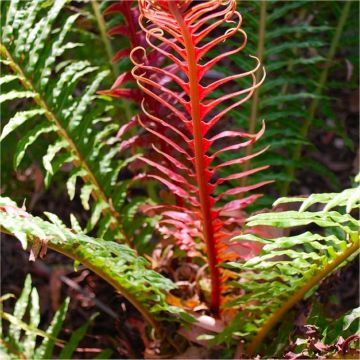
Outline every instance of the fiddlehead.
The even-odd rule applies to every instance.
[[[245,171],[237,171],[225,177],[220,176],[224,167],[239,166],[266,150],[246,156],[238,156],[226,162],[219,162],[219,155],[224,152],[236,152],[247,147],[261,136],[265,129],[264,125],[258,133],[252,134],[241,131],[223,130],[230,111],[248,100],[264,80],[265,71],[260,81],[256,82],[256,74],[260,67],[259,61],[254,56],[255,66],[248,71],[213,80],[213,67],[244,49],[247,40],[245,31],[241,28],[242,17],[236,10],[236,2],[232,0],[195,3],[191,1],[157,1],[143,0],[139,3],[141,12],[139,23],[145,34],[147,43],[152,49],[152,54],[156,53],[165,58],[162,66],[152,64],[141,52],[141,46],[134,49],[131,56],[135,66],[132,73],[145,95],[141,105],[147,121],[138,120],[142,126],[156,138],[159,144],[165,143],[170,150],[166,153],[154,144],[152,152],[141,159],[156,171],[146,176],[156,179],[170,189],[179,200],[177,205],[162,205],[152,208],[162,213],[161,229],[164,235],[174,237],[183,249],[203,255],[208,261],[212,287],[210,308],[217,315],[221,304],[221,294],[225,289],[225,274],[217,267],[223,261],[245,256],[249,249],[245,242],[240,250],[230,247],[228,239],[238,232],[245,216],[241,210],[262,195],[257,194],[243,197],[247,191],[254,190],[268,183],[267,181],[246,186],[237,186],[221,193],[221,183],[240,179],[267,168],[265,166]],[[225,47],[216,57],[209,56],[209,51],[228,39],[239,34],[243,37],[241,43],[234,48]],[[219,35],[220,25],[225,22],[235,25]],[[238,79],[244,79],[243,87],[234,89],[231,84]],[[216,97],[219,88],[231,89],[226,95]],[[150,101],[162,109],[162,117]],[[153,161],[154,155],[161,156],[161,161]]]

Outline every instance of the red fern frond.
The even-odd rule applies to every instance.
[[[128,38],[130,43],[128,48],[123,48],[116,52],[112,60],[113,64],[129,57],[131,50],[138,46],[145,46],[145,37],[138,24],[139,9],[133,0],[117,0],[107,7],[102,15],[106,16],[118,13],[122,15],[123,19],[123,23],[114,26],[107,31],[108,35],[112,37],[115,36],[119,36]],[[110,90],[103,90],[98,93],[102,94],[122,98],[130,99],[140,103],[142,97],[141,90],[127,87],[125,86],[135,81],[130,72],[125,72],[119,75]]]
[[[122,22],[109,29],[108,36],[124,36],[129,39],[129,48],[123,48],[117,52],[113,58],[113,62],[117,62],[130,56],[131,50],[140,46],[148,49],[147,63],[160,67],[164,60],[164,55],[155,52],[148,48],[144,33],[139,25],[138,19],[140,12],[136,2],[132,0],[116,0],[108,6],[104,12],[104,17],[119,12],[122,16]],[[150,98],[139,89],[136,85],[135,80],[130,71],[126,71],[118,76],[111,89],[99,91],[100,94],[126,99],[126,101],[131,100],[141,106],[141,100],[145,97],[152,114],[156,113],[158,117],[163,115],[161,108],[159,108],[157,103]],[[126,140],[127,130],[134,127],[138,124],[138,116],[134,116],[129,122],[121,128],[117,136],[121,140],[120,151],[137,146],[144,148],[148,148],[153,142],[153,137],[149,131],[146,135],[138,134]],[[152,117],[148,117],[146,113],[141,113],[141,121],[148,125]],[[168,81],[166,76],[159,74],[156,80],[159,84],[163,84]],[[167,153],[169,146],[159,143],[158,147]],[[174,70],[174,65],[167,70],[170,72]]]
[[[246,193],[270,182],[263,182],[243,187],[237,186],[219,194],[219,187],[222,183],[243,178],[265,169],[266,166],[233,174],[225,177],[221,177],[221,168],[242,164],[266,150],[262,150],[257,153],[221,162],[221,154],[228,152],[234,153],[256,141],[265,130],[265,124],[256,135],[238,131],[224,130],[225,120],[232,109],[246,102],[264,80],[265,72],[260,82],[256,82],[256,73],[260,68],[260,62],[256,57],[250,56],[256,63],[252,70],[212,80],[214,65],[238,53],[245,47],[247,40],[246,33],[241,29],[242,17],[236,10],[236,0],[211,0],[199,2],[189,1],[139,0],[140,13],[139,23],[146,36],[147,43],[152,49],[152,53],[165,58],[162,66],[153,65],[146,57],[145,51],[141,46],[132,51],[131,58],[135,65],[132,73],[145,95],[141,106],[149,122],[140,121],[141,125],[156,137],[158,143],[164,143],[171,151],[165,152],[154,145],[154,151],[141,159],[156,171],[147,176],[156,179],[182,199],[180,206],[152,207],[162,213],[161,227],[164,234],[176,238],[181,248],[194,251],[196,237],[201,240],[198,251],[206,251],[212,287],[210,308],[215,315],[219,314],[222,291],[225,287],[219,264],[226,260],[244,257],[246,252],[230,246],[228,240],[240,231],[239,225],[243,224],[244,216],[241,210],[262,195],[258,194],[242,197]],[[226,39],[239,34],[243,37],[238,48],[229,48],[226,44]],[[237,79],[251,79],[251,84],[239,89]],[[226,95],[214,96],[220,87],[230,89]],[[235,24],[224,32],[219,32],[220,24]],[[154,154],[162,156],[162,162],[152,159]],[[162,109],[161,118],[155,108]],[[243,250],[251,246],[243,243]]]
[[[138,26],[139,9],[138,8],[133,0],[118,0],[115,2],[111,3],[111,5],[106,8],[104,12],[104,16],[116,13],[120,13],[124,19],[124,23],[113,26],[112,28],[108,30],[108,36],[124,36],[129,39],[131,48],[144,45],[144,35],[140,30]],[[130,49],[122,49],[116,53],[112,62],[116,62],[125,57],[129,55],[125,53]]]

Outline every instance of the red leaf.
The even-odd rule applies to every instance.
[[[151,174],[146,176],[152,178],[156,179],[165,185],[175,194],[187,200],[193,204],[194,206],[198,206],[198,202],[195,197],[190,196],[188,192],[184,190],[180,187],[165,179],[164,178],[157,175],[153,175]]]
[[[117,25],[108,30],[107,34],[110,36],[117,35],[121,35],[127,37],[129,37],[130,33],[130,31],[127,25]]]
[[[124,58],[128,57],[130,54],[130,49],[126,49],[126,48],[116,52],[117,53],[113,56],[112,61],[114,63],[115,63],[123,59]],[[114,85],[113,86],[114,88]]]
[[[268,184],[274,182],[272,181],[264,181],[259,183],[251,185],[232,188],[226,191],[219,195],[216,199],[217,201],[222,199],[223,197],[231,195],[235,195],[253,190]]]
[[[130,121],[125,124],[121,126],[116,136],[116,137],[120,138],[130,129],[134,127],[137,123],[137,117],[135,116],[131,118]]]
[[[115,13],[123,13],[125,9],[125,8],[129,8],[132,6],[133,0],[121,0],[115,3],[114,3],[107,7],[103,14],[106,16],[107,15]]]
[[[167,176],[172,180],[184,185],[192,192],[194,192],[198,189],[192,185],[182,176],[176,173],[170,169],[162,165],[144,157],[140,157],[141,160],[148,164],[152,166],[161,172],[166,176]]]
[[[245,198],[234,200],[227,203],[221,208],[221,215],[225,215],[227,211],[228,212],[235,210],[243,209],[254,202],[254,201],[263,196],[260,194],[255,194],[249,196]]]

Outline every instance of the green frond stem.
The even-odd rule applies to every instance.
[[[260,1],[260,16],[259,21],[258,44],[256,54],[257,57],[261,63],[263,62],[265,47],[266,25],[266,15],[267,17],[266,8],[266,1]],[[259,106],[259,89],[256,89],[253,96],[251,106],[251,111],[248,130],[249,130],[249,133],[254,133],[256,129],[257,121]],[[253,144],[250,144],[246,149],[246,156],[252,155],[253,148]],[[252,161],[247,161],[244,165],[244,172],[250,168],[250,162]],[[244,186],[247,178],[242,179],[242,186]],[[260,79],[260,75],[258,72],[256,75],[258,82]]]
[[[87,268],[95,273],[111,285],[123,295],[142,315],[147,322],[158,332],[160,331],[160,327],[158,323],[155,319],[144,306],[142,303],[138,302],[136,298],[122,287],[118,283],[111,274],[111,270],[106,268],[106,260],[102,267],[97,264],[92,263],[90,256],[85,260],[81,252],[79,254],[75,248],[67,249],[66,246],[59,246],[50,244],[49,247],[56,251],[61,253],[64,255],[80,262]],[[84,251],[84,249],[81,250]]]
[[[323,92],[328,76],[329,69],[334,58],[336,50],[339,44],[341,35],[345,24],[349,14],[352,1],[346,1],[343,7],[342,12],[333,37],[330,48],[327,54],[323,71],[321,72],[317,87],[314,94],[316,95],[312,100],[309,109],[307,117],[304,121],[303,125],[300,132],[302,138],[306,138],[308,134],[311,125],[313,121],[316,114],[319,103],[319,97]],[[295,162],[300,159],[303,143],[299,143],[295,145],[294,150],[292,156],[292,160]],[[290,181],[287,181],[282,188],[281,196],[285,196],[288,194],[290,183]],[[290,179],[294,177],[295,171],[294,166],[290,165],[286,171]]]
[[[106,258],[94,258],[90,252],[87,252],[87,246],[81,246],[75,242],[72,243],[59,241],[54,241],[53,239],[49,238],[46,246],[51,249],[79,262],[92,271],[111,285],[125,297],[141,314],[148,323],[158,332],[160,332],[160,325],[146,307],[142,303],[138,301],[136,297],[123,287],[120,284],[116,279],[116,274],[113,273],[112,269],[107,266]],[[14,235],[2,227],[0,227],[1,232],[11,235]],[[36,241],[33,237],[30,241]]]
[[[106,195],[99,182],[74,142],[63,127],[55,114],[50,109],[48,105],[39,92],[32,83],[31,79],[28,78],[23,70],[16,62],[7,49],[3,44],[0,44],[0,55],[6,59],[9,63],[9,66],[14,73],[18,75],[19,79],[26,90],[36,93],[33,100],[45,111],[44,115],[50,122],[55,124],[58,135],[66,141],[68,150],[75,156],[74,161],[75,165],[84,169],[86,173],[83,177],[84,182],[89,182],[95,187],[91,194],[95,200],[102,200],[109,206],[102,211],[105,213],[110,212],[111,215],[117,222],[112,226],[121,229],[121,216],[114,207],[111,200]],[[128,245],[132,246],[124,231],[121,230],[123,238]]]
[[[313,286],[317,285],[320,281],[326,277],[333,271],[343,262],[348,258],[354,253],[359,250],[359,234],[354,234],[355,239],[351,239],[352,245],[348,247],[331,262],[330,262],[313,277],[302,287],[295,293],[275,312],[269,318],[261,328],[251,342],[247,349],[247,353],[250,355],[254,354],[259,345],[269,332],[285,313],[289,310],[304,297],[304,296]]]
[[[115,65],[112,61],[113,55],[114,55],[112,49],[106,30],[106,25],[103,17],[99,8],[99,5],[97,0],[91,0],[91,3],[98,26],[102,42],[104,43],[104,45],[108,59],[110,65],[111,63],[111,67],[115,80],[118,75],[118,73],[117,69]]]
[[[115,81],[119,73],[118,68],[112,60],[114,55],[109,37],[106,30],[106,23],[102,14],[100,10],[98,0],[91,0],[92,7],[96,20],[99,30],[101,39],[104,45],[113,76]],[[130,120],[132,116],[131,110],[128,101],[124,101],[119,98],[121,107],[122,107],[125,114],[126,121]]]

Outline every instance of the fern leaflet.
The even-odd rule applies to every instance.
[[[238,236],[234,241],[241,240],[254,241],[263,243],[264,247],[259,255],[242,264],[238,263],[229,263],[225,265],[230,268],[243,270],[240,274],[242,281],[232,284],[244,291],[244,295],[226,305],[239,307],[237,319],[233,321],[228,331],[237,332],[251,341],[248,349],[250,353],[254,353],[259,344],[274,325],[289,309],[304,297],[307,292],[340,266],[352,259],[359,249],[359,229],[360,221],[356,219],[350,214],[352,210],[360,207],[360,187],[352,189],[348,189],[338,194],[313,194],[308,199],[302,198],[281,198],[275,203],[303,202],[299,211],[290,211],[263,213],[250,217],[247,221],[248,227],[267,226],[281,228],[287,228],[312,225],[325,229],[325,233],[308,230],[298,235],[280,237],[272,239],[267,237],[250,234]],[[310,206],[324,204],[322,211],[306,211]],[[226,335],[222,334],[219,338]]]

